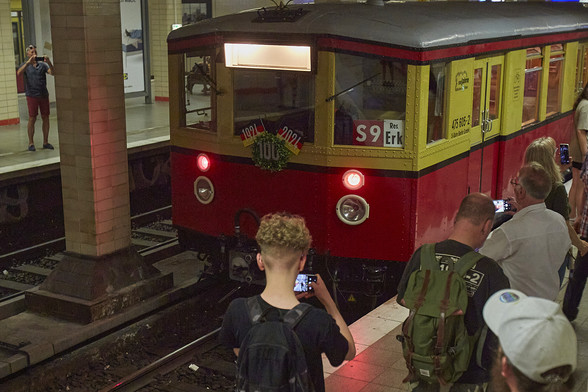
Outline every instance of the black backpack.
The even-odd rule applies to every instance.
[[[301,303],[287,312],[284,316],[276,319],[265,318],[269,312],[276,309],[271,307],[262,312],[261,301],[258,295],[247,299],[248,313],[253,324],[240,346],[237,362],[236,391],[243,392],[285,391],[290,392],[315,391],[308,370],[304,350],[294,330],[296,326],[312,307],[308,304]]]

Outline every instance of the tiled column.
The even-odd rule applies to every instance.
[[[182,5],[181,0],[150,0],[149,5],[150,30],[151,30],[150,40],[151,44],[151,71],[155,78],[154,93],[156,100],[165,101],[169,100],[168,67],[167,42],[167,36],[171,30],[172,23],[181,23],[182,17]]]
[[[62,187],[66,241],[65,257],[47,278],[38,291],[27,292],[26,303],[30,310],[51,313],[59,317],[81,322],[89,322],[105,317],[170,287],[173,283],[171,276],[163,277],[152,267],[145,264],[140,256],[131,249],[130,207],[121,39],[120,0],[50,0],[50,9],[54,55],[57,110],[59,130]]]
[[[60,146],[61,169],[66,239],[66,247],[68,251],[91,256],[102,256],[130,246],[130,202],[129,197],[124,92],[121,47],[120,0],[55,0],[50,2],[52,33],[54,49],[55,77]]]
[[[4,125],[17,124],[20,122],[19,116],[16,77],[16,70],[14,60],[14,50],[11,24],[10,0],[0,0],[0,126]]]

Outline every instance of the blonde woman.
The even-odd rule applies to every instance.
[[[555,160],[555,154],[557,149],[555,140],[550,137],[542,137],[533,141],[527,148],[525,154],[525,164],[532,162],[537,162],[543,166],[551,178],[552,182],[552,187],[551,191],[545,200],[546,207],[551,210],[560,214],[566,221],[570,238],[572,244],[578,248],[580,255],[585,255],[588,251],[588,243],[580,238],[571,225],[569,221],[569,212],[570,210],[568,197],[559,168]],[[567,257],[560,271],[560,283],[563,278],[568,262]]]
[[[584,186],[580,178],[580,174],[588,147],[587,135],[588,133],[588,84],[586,84],[583,90],[577,99],[574,105],[574,125],[573,130],[570,136],[570,152],[572,160],[572,185],[570,191],[571,219],[573,220],[582,215],[583,205],[582,205]]]

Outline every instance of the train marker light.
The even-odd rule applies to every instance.
[[[350,225],[358,225],[364,222],[369,216],[369,204],[361,196],[350,194],[342,197],[338,202],[336,208],[336,212],[339,219],[344,223]]]
[[[211,181],[207,177],[201,176],[195,180],[194,185],[194,193],[199,202],[203,204],[209,204],[214,198],[214,187]]]
[[[343,174],[342,181],[343,179],[343,184],[347,189],[352,190],[356,190],[362,188],[365,183],[365,178],[363,174],[357,170],[352,169],[347,171]]]
[[[210,166],[211,163],[209,158],[206,154],[202,153],[200,153],[197,158],[197,165],[199,169],[203,172],[205,172],[209,170]]]

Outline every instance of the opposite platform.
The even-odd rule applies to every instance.
[[[27,129],[28,117],[25,96],[20,93],[19,102],[20,124],[0,126],[0,182],[19,177],[58,169],[60,156],[59,149],[59,136],[56,109],[55,105],[51,105],[49,141],[55,148],[54,150],[42,149],[42,139],[41,120],[39,116],[36,121],[34,139],[37,150],[33,152],[28,151],[28,142]],[[170,133],[169,126],[169,106],[167,102],[144,103],[145,97],[125,99],[126,113],[127,146],[129,154],[160,147],[169,146]]]

